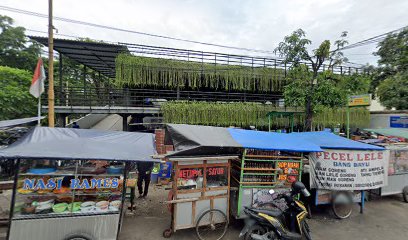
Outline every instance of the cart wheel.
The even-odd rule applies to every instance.
[[[71,234],[65,237],[64,240],[93,240],[95,239],[91,236],[85,233],[73,233],[75,234]]]
[[[227,230],[229,222],[225,213],[218,209],[211,209],[204,212],[198,219],[196,226],[196,231],[197,237],[201,240],[205,240],[209,239],[214,240],[219,240],[223,238]]]
[[[170,229],[167,229],[163,231],[163,237],[166,238],[170,238],[173,232],[172,229],[168,228]]]
[[[403,193],[402,191],[404,201],[407,203],[408,203],[408,186],[405,186],[403,189]]]
[[[332,209],[336,217],[340,219],[345,219],[349,217],[351,215],[353,206],[353,198],[351,192],[341,191],[339,192],[335,192],[333,196],[332,205]]]

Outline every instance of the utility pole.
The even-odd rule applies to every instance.
[[[53,55],[53,20],[52,22],[53,16],[53,0],[49,0],[49,11],[48,18],[49,22],[48,29],[48,50],[49,54],[48,58],[48,78],[49,82],[48,93],[48,119],[49,127],[54,127],[55,123],[54,115],[54,82]]]

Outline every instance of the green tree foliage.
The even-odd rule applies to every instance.
[[[393,76],[388,77],[386,80],[382,81],[378,88],[377,93],[379,97],[381,103],[388,108],[394,108],[398,110],[404,110],[408,109],[408,71],[403,71],[405,72],[398,73]]]
[[[35,67],[36,63],[41,51],[40,45],[27,39],[25,35],[25,29],[22,27],[12,27],[13,19],[7,16],[0,15],[0,65],[5,66],[33,71]]]
[[[331,71],[326,71],[317,75],[315,87],[311,94],[310,79],[313,74],[305,65],[300,65],[291,70],[288,75],[290,82],[285,88],[284,94],[285,100],[285,104],[288,106],[305,106],[307,99],[310,99],[313,107],[312,111],[317,112],[325,108],[321,107],[337,108],[346,106],[348,95],[361,94],[368,92],[370,84],[370,78],[367,76],[354,74],[350,76],[333,74]]]
[[[407,89],[408,75],[408,27],[401,32],[389,35],[381,42],[379,44],[379,50],[374,54],[380,57],[378,62],[380,66],[377,70],[373,78],[373,82],[371,88],[373,92],[377,89],[377,94],[382,104],[388,108],[404,109],[408,109]]]
[[[29,94],[29,86],[30,88],[32,74],[28,71],[4,66],[0,66],[0,100],[1,104],[0,113],[0,120],[13,119],[17,118],[30,117],[36,116],[36,111],[37,101],[34,97]]]
[[[291,34],[285,37],[274,51],[284,58],[287,63],[293,63],[292,67],[297,68],[304,62],[310,63],[312,73],[297,77],[301,79],[301,83],[294,83],[285,90],[285,96],[289,97],[289,94],[294,94],[301,97],[297,103],[304,103],[306,110],[306,120],[305,124],[310,131],[312,127],[313,105],[318,98],[320,101],[327,102],[324,98],[320,98],[320,93],[333,94],[333,97],[328,100],[334,100],[334,96],[340,96],[337,92],[335,88],[331,89],[330,82],[323,79],[317,81],[319,71],[325,62],[329,62],[329,68],[347,61],[340,49],[348,43],[346,39],[347,35],[347,32],[343,32],[338,40],[334,42],[335,49],[331,50],[331,44],[329,40],[324,40],[317,49],[309,52],[308,48],[312,43],[312,41],[306,38],[306,34],[304,30],[298,29]],[[307,68],[302,70],[302,74],[309,71]],[[330,104],[335,104],[339,101],[330,101]],[[303,87],[303,89],[293,89],[296,87]],[[292,102],[291,96],[288,100]],[[300,94],[301,91],[304,94]]]

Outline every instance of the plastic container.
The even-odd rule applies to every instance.
[[[110,174],[120,174],[122,173],[124,168],[122,167],[124,166],[111,166],[107,168],[107,173]]]
[[[155,183],[153,184],[158,183],[158,173],[152,173],[151,176],[151,183]]]
[[[30,169],[26,172],[33,174],[44,174],[51,173],[56,171],[56,168],[33,168],[31,169]]]

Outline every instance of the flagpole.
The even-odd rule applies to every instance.
[[[54,127],[55,123],[54,116],[54,81],[53,76],[54,72],[53,65],[53,22],[52,24],[53,16],[53,0],[49,0],[49,11],[48,18],[49,22],[48,31],[49,36],[48,37],[48,49],[49,55],[48,59],[49,63],[48,80],[49,80],[48,95],[48,117],[49,127]]]
[[[38,126],[41,126],[41,94],[38,98]]]

